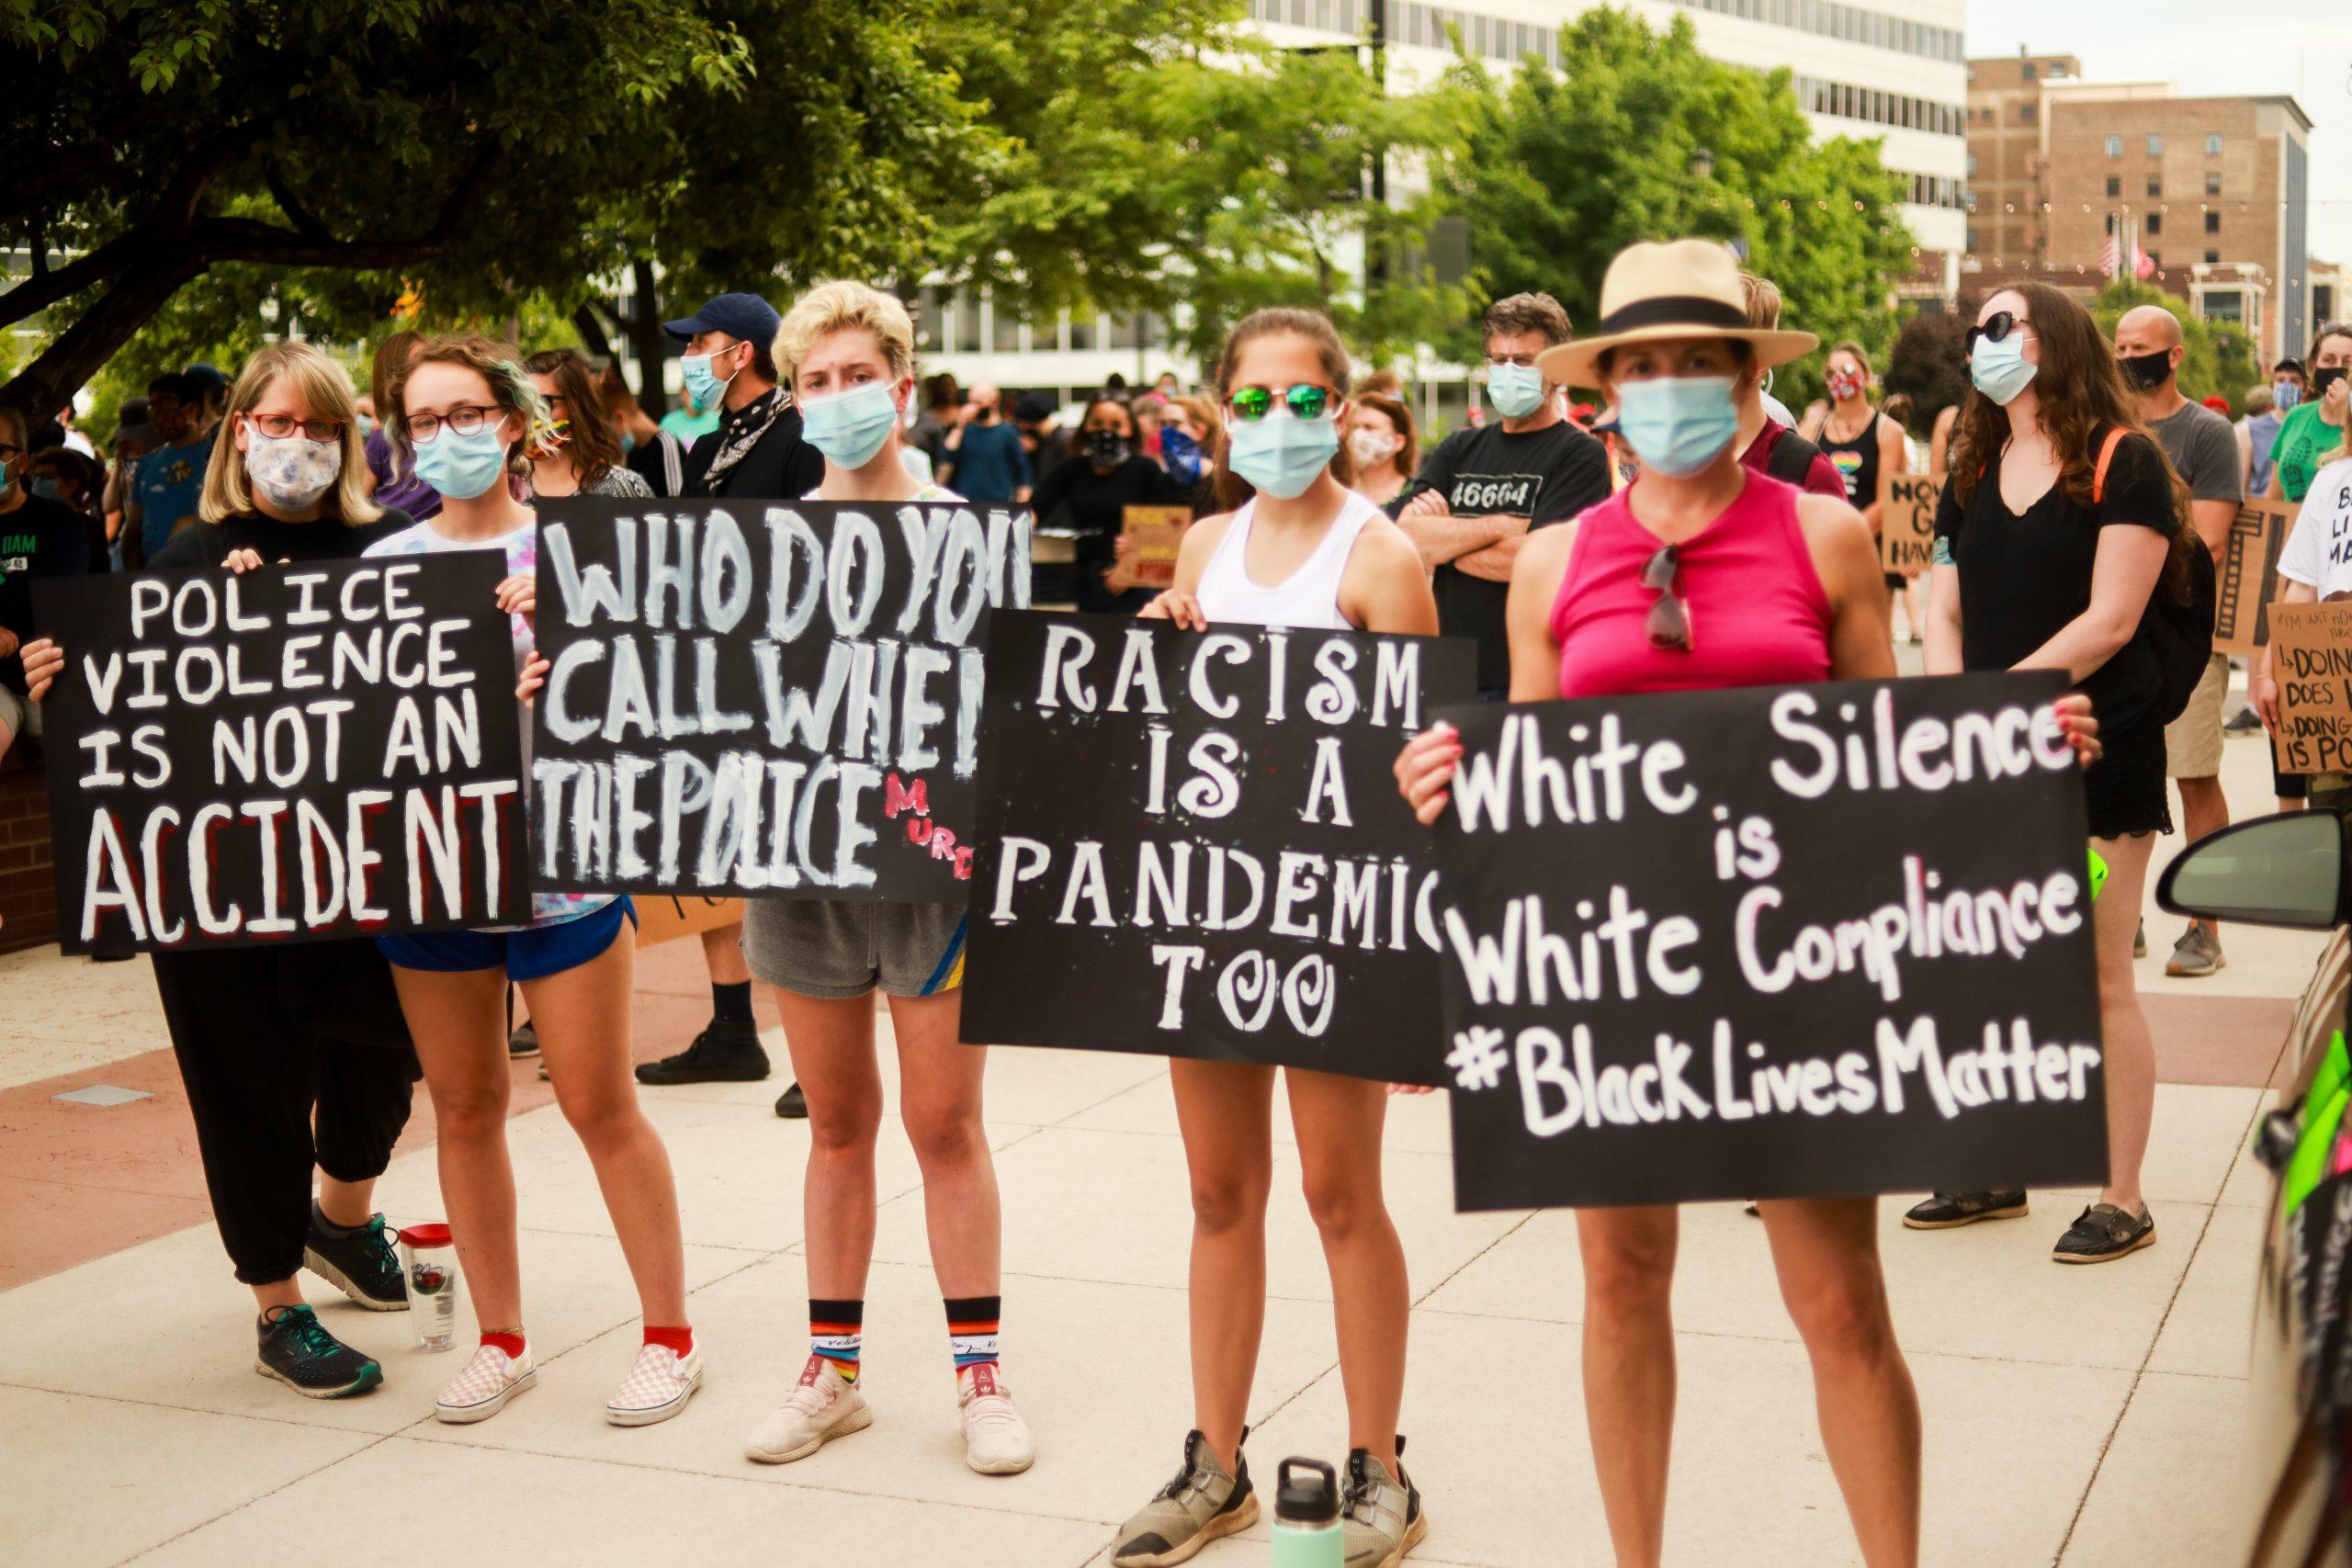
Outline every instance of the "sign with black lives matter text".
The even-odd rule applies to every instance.
[[[498,558],[466,553],[262,568],[240,576],[216,572],[47,580],[34,584],[36,623],[63,646],[67,660],[45,703],[51,812],[61,937],[64,950],[194,949],[494,925],[528,918],[520,740],[508,616],[495,607]]]
[[[1029,602],[1029,515],[1017,509],[952,503],[618,501],[583,496],[542,503],[536,627],[537,648],[552,663],[537,702],[532,776],[534,860],[543,886],[560,889],[963,903],[971,865],[982,670],[979,638],[991,607]]]
[[[1125,1051],[1311,1068],[1390,1081],[1438,1084],[1442,1057],[1430,837],[1397,797],[1391,768],[1399,748],[1444,703],[1467,700],[1475,688],[1472,642],[1239,626],[1181,631],[1166,621],[1038,613],[999,615],[990,634],[979,797],[980,839],[968,920],[963,1030],[971,1041]]]
[[[1446,711],[1465,749],[1437,840],[1457,1207],[1471,1211],[2100,1184],[2107,1170],[2101,1041],[2087,877],[2085,788],[2051,706],[2064,678],[2038,672],[1724,691]]]

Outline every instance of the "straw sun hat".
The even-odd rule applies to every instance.
[[[1610,349],[1648,341],[1700,336],[1733,338],[1751,344],[1757,366],[1764,369],[1803,357],[1817,348],[1819,338],[1805,332],[1758,329],[1751,325],[1736,261],[1722,244],[1695,239],[1664,243],[1636,243],[1614,258],[1605,276],[1600,298],[1600,317],[1592,334],[1554,346],[1538,356],[1535,366],[1548,381],[1572,387],[1599,387],[1598,360]]]

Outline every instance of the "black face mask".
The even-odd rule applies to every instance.
[[[1129,456],[1130,445],[1127,438],[1113,429],[1095,429],[1086,432],[1086,443],[1091,460],[1108,468],[1124,463]]]
[[[2142,391],[2152,391],[2162,386],[2171,373],[2169,350],[2134,356],[2120,357],[2119,363],[2127,384]]]
[[[2331,367],[2319,369],[2312,375],[2309,400],[2317,400],[2324,397],[2331,388],[2346,375],[2346,367]]]

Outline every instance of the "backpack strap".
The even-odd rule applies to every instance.
[[[2095,468],[2092,496],[2094,505],[2099,504],[2103,500],[2104,483],[2114,454],[2127,432],[2121,427],[2113,427],[2106,434]]]

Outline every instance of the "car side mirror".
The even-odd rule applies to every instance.
[[[2324,931],[2343,922],[2346,820],[2329,809],[2312,809],[2266,817],[2233,826],[2198,841],[2172,862],[2158,883],[2157,902],[2167,912],[2218,920]]]

